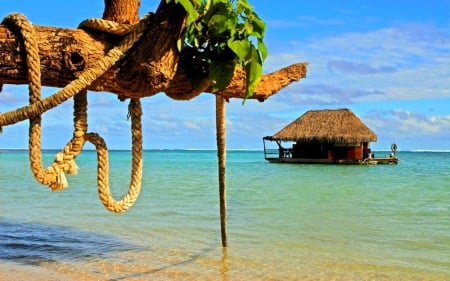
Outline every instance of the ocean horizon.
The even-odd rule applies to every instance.
[[[143,151],[217,151],[217,148],[149,148],[145,149],[144,147]],[[400,149],[396,151],[399,152],[450,152],[450,149],[410,149],[402,150]],[[261,149],[253,148],[231,148],[226,151],[245,151],[258,152],[262,152],[265,150]],[[7,148],[1,149],[0,147],[0,152],[17,151],[28,151],[28,148]],[[62,149],[52,148],[43,148],[42,151],[45,152],[52,152],[59,151]],[[131,149],[109,149],[109,151],[127,151],[131,152]],[[382,150],[378,149],[375,149],[374,152],[392,152],[387,149]],[[95,148],[87,148],[82,151],[96,151]]]
[[[144,151],[144,168],[141,194],[133,207],[123,214],[108,213],[99,200],[96,187],[97,165],[95,150],[83,151],[76,159],[79,169],[78,175],[67,177],[70,186],[63,192],[53,192],[36,182],[30,173],[27,149],[2,149],[0,155],[0,263],[73,274],[82,280],[450,280],[450,151],[398,151],[399,165],[338,165],[276,164],[265,161],[263,150],[229,149],[227,155],[227,218],[228,248],[222,249],[220,241],[220,231],[216,149],[149,149]],[[111,190],[117,201],[126,191],[130,181],[131,153],[127,150],[111,150],[109,154]],[[43,163],[48,167],[58,149],[43,151]]]

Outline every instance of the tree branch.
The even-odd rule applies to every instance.
[[[185,11],[178,5],[169,5],[162,1],[155,14],[151,16],[149,27],[147,31],[127,56],[92,84],[88,89],[92,91],[103,91],[116,94],[121,98],[147,97],[163,92],[175,99],[184,100],[192,98],[202,92],[211,92],[211,81],[205,80],[194,88],[185,76],[186,71],[175,44],[179,38],[184,27]],[[90,67],[120,40],[118,36],[92,30],[73,29],[35,26],[36,39],[38,43],[41,63],[42,85],[54,87],[63,87]],[[11,30],[0,24],[0,84],[27,84],[27,79],[22,40]],[[297,63],[274,72],[263,76],[252,99],[264,100],[291,83],[305,77],[307,63]],[[245,98],[245,72],[238,67],[230,84],[219,93],[226,98]],[[110,13],[117,16],[107,8],[104,15]],[[133,0],[134,5],[139,5],[139,0]],[[115,0],[104,0],[111,3]],[[127,21],[125,15],[122,20]]]

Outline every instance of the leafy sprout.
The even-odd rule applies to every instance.
[[[252,6],[245,0],[165,0],[169,3],[173,1],[182,5],[187,13],[187,25],[183,37],[178,42],[178,49],[188,55],[194,75],[202,74],[214,83],[212,92],[220,91],[231,82],[236,65],[241,65],[246,71],[246,95],[244,100],[252,96],[262,75],[262,65],[268,54],[264,41],[265,24],[253,10]],[[190,78],[193,83],[199,83],[195,76]]]

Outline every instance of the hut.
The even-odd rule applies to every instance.
[[[375,158],[370,148],[370,142],[377,142],[377,135],[370,129],[349,109],[327,109],[325,110],[310,110],[272,136],[267,136],[263,138],[265,159],[271,162],[290,163],[331,163],[354,164],[376,164],[380,163],[397,164],[396,150],[388,156],[379,158]],[[266,146],[266,141],[274,141],[278,145],[278,149],[268,149]],[[293,142],[292,147],[287,147],[283,146],[283,142]]]

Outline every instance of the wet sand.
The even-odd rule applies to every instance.
[[[167,270],[163,272],[158,270],[150,270],[150,271],[142,269],[134,272],[125,271],[117,272],[113,270],[107,273],[103,272],[91,273],[87,272],[82,269],[70,269],[66,267],[54,268],[43,266],[28,265],[19,263],[12,262],[0,261],[0,281],[84,281],[97,281],[120,280],[134,281],[153,280],[198,280],[214,280],[214,276],[212,279],[208,277],[204,278],[199,278],[195,272],[182,272],[175,270]]]
[[[65,273],[51,270],[44,267],[35,266],[29,265],[25,265],[17,263],[2,262],[0,264],[0,280],[5,281],[27,281],[31,280],[36,281],[85,281],[98,280],[98,278],[95,279],[87,276],[84,276],[73,273]]]

